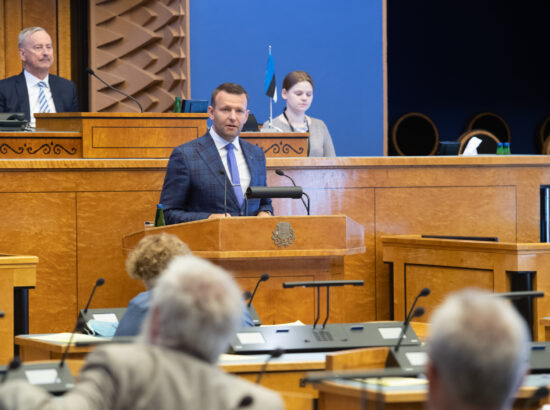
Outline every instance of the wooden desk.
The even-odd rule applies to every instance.
[[[525,243],[491,242],[422,238],[418,235],[382,236],[383,254],[384,261],[393,265],[393,296],[394,316],[395,320],[403,320],[417,294],[423,287],[431,288],[431,295],[418,301],[426,310],[426,314],[418,321],[427,321],[434,308],[441,303],[448,293],[467,287],[475,287],[497,292],[506,292],[511,290],[511,277],[531,278],[533,290],[550,292],[550,243]],[[550,315],[550,298],[539,298],[533,300],[533,331],[536,340],[544,340],[544,329],[537,318]]]
[[[312,409],[313,401],[318,395],[317,391],[313,386],[300,387],[299,381],[307,372],[325,370],[325,353],[299,353],[297,354],[285,354],[269,362],[266,371],[261,381],[261,385],[279,392],[283,395],[287,410],[295,410]],[[59,360],[67,344],[58,342],[47,342],[36,339],[35,335],[16,336],[16,342],[20,347],[20,354],[23,361]],[[222,355],[218,364],[224,371],[231,373],[255,383],[257,377],[269,355]],[[71,368],[72,374],[77,374],[83,364],[86,355],[93,350],[94,346],[81,347],[71,346],[67,357],[74,362]]]
[[[36,267],[38,263],[38,257],[34,256],[12,255],[0,254],[0,310],[4,311],[5,315],[3,319],[0,319],[0,363],[6,363],[13,358],[14,354],[14,289],[32,287],[36,286]]]
[[[367,404],[366,408],[377,408],[377,403],[382,401],[386,410],[424,410],[427,398],[427,384],[418,386],[396,387],[380,386],[372,384],[363,385],[361,382],[352,380],[343,380],[339,381],[321,382],[317,387],[319,394],[318,409],[323,410],[335,409],[342,410],[362,410],[361,401],[366,396]],[[526,400],[540,385],[550,385],[550,378],[545,375],[528,375],[522,387],[516,395],[516,400],[514,404],[514,409],[522,410]],[[548,398],[540,403],[549,403]]]

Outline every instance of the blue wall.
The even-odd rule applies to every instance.
[[[382,54],[382,0],[348,0],[337,2],[330,0],[280,0],[274,1],[252,0],[191,0],[190,4],[191,80],[192,97],[196,99],[209,99],[212,90],[220,83],[229,81],[239,83],[247,89],[250,98],[249,107],[260,123],[269,117],[269,98],[263,93],[264,79],[268,53],[268,45],[272,45],[280,101],[273,106],[274,117],[284,109],[284,101],[280,96],[282,80],[289,71],[300,69],[309,72],[315,81],[314,101],[307,114],[324,120],[330,130],[338,156],[383,156],[383,77]]]
[[[548,73],[550,69],[548,23],[550,12],[550,1],[506,2],[494,0],[456,0],[452,1],[426,0],[419,2],[388,0],[388,112],[390,129],[400,116],[409,112],[421,112],[429,116],[438,128],[441,140],[456,140],[465,130],[472,117],[481,112],[495,112],[505,119],[511,129],[512,153],[527,154],[540,152],[535,143],[541,124],[550,113],[550,83]]]

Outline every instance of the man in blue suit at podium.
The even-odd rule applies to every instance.
[[[210,218],[219,218],[248,215],[269,216],[273,214],[271,199],[250,199],[245,205],[244,194],[249,186],[266,186],[266,162],[264,153],[261,148],[240,139],[239,134],[248,117],[248,95],[242,86],[232,83],[224,83],[217,87],[212,94],[211,101],[208,112],[213,125],[206,135],[177,147],[172,152],[168,165],[160,200],[164,207],[166,223],[172,224]]]
[[[21,31],[18,38],[19,55],[23,65],[23,72],[19,74],[0,81],[0,112],[23,112],[31,127],[35,126],[34,113],[79,112],[76,88],[72,81],[50,74],[49,71],[54,61],[52,41],[47,32],[42,27],[30,27]]]

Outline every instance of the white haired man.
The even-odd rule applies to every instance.
[[[75,387],[61,398],[53,399],[43,390],[20,381],[7,383],[0,387],[0,408],[49,409],[191,409],[226,410],[239,408],[277,410],[284,408],[281,398],[273,392],[221,371],[216,365],[219,355],[227,349],[230,339],[241,324],[244,305],[240,290],[231,276],[221,268],[192,255],[176,257],[159,279],[154,289],[149,309],[139,336],[141,343],[113,345],[98,348],[88,355]]]
[[[31,127],[35,126],[34,113],[78,112],[79,108],[76,87],[72,81],[50,74],[49,71],[54,61],[54,52],[51,38],[44,28],[38,27],[30,27],[22,30],[18,37],[18,48],[24,71],[18,75],[10,77],[0,81],[0,112],[23,112]]]
[[[530,348],[529,343],[529,335],[525,321],[507,301],[480,290],[466,290],[452,294],[436,310],[431,319],[430,334],[428,343],[429,359],[427,366],[427,375],[429,382],[428,408],[446,410],[505,410],[512,408],[515,394],[519,388],[527,371]]]

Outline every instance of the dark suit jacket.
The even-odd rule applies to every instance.
[[[175,148],[170,156],[160,200],[164,207],[166,223],[171,224],[196,220],[205,219],[212,213],[224,213],[224,185],[226,186],[227,200],[227,213],[236,216],[243,214],[226,173],[221,159],[212,137],[208,133],[201,137]],[[240,144],[251,175],[250,186],[266,186],[266,160],[262,149],[241,139]],[[248,215],[256,215],[261,211],[268,211],[273,212],[270,199],[250,199],[248,203]]]
[[[23,112],[27,121],[30,121],[30,107],[25,76],[23,72],[18,75],[0,81],[0,112]],[[79,110],[77,94],[75,85],[72,81],[50,74],[49,75],[49,84],[55,106],[56,112],[78,112]]]

